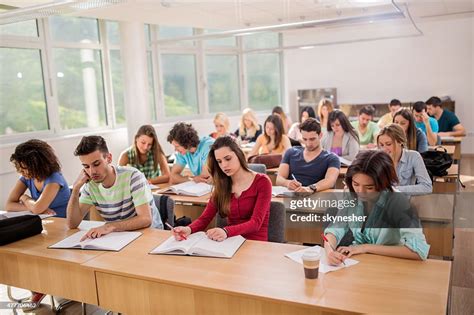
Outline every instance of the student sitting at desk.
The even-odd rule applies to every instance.
[[[253,156],[259,154],[284,154],[285,151],[291,147],[291,143],[288,137],[284,134],[283,127],[281,119],[278,115],[269,115],[264,124],[264,133],[258,137],[255,145],[250,152],[248,156]]]
[[[361,151],[348,169],[345,180],[347,186],[352,196],[356,197],[355,207],[346,207],[338,212],[338,216],[347,217],[353,214],[358,217],[367,216],[365,222],[337,222],[330,225],[324,232],[329,242],[325,242],[324,246],[329,264],[337,265],[341,264],[346,258],[354,255],[367,253],[408,259],[423,260],[427,258],[430,246],[426,242],[419,220],[413,213],[408,199],[402,194],[394,192],[392,185],[397,182],[397,176],[389,155],[382,151],[367,150]],[[349,229],[353,232],[354,240],[352,246],[341,246],[334,251],[338,244]]]
[[[210,147],[215,140],[210,137],[206,136],[200,139],[196,130],[191,126],[193,125],[180,122],[181,123],[176,123],[170,131],[167,139],[174,147],[177,152],[175,163],[171,170],[171,184],[177,184],[191,180],[188,176],[181,175],[181,173],[186,166],[188,166],[193,176],[193,180],[196,182],[210,182],[211,180],[206,164],[207,159]]]
[[[377,123],[379,128],[383,128],[387,125],[392,123],[395,113],[401,109],[401,104],[400,100],[396,99],[392,99],[389,104],[388,106],[389,110],[389,112],[382,116]]]
[[[379,148],[389,154],[392,159],[398,178],[399,186],[395,187],[400,191],[410,195],[420,195],[432,193],[432,183],[423,160],[419,152],[411,150],[405,149],[407,141],[404,131],[398,124],[392,124],[383,128],[378,135],[377,140]]]
[[[290,117],[288,117],[281,106],[275,106],[272,110],[272,115],[276,115],[280,117],[283,126],[284,132],[283,134],[287,134],[289,129],[291,126],[291,121]]]
[[[441,104],[442,102],[440,98],[434,96],[429,99],[426,102],[428,114],[436,119],[438,123],[439,127],[439,131],[438,135],[441,137],[446,137],[450,136],[452,137],[461,136],[465,136],[466,134],[465,128],[463,126],[456,115],[448,110],[443,109]]]
[[[134,144],[129,148],[121,153],[118,164],[121,166],[130,166],[136,168],[144,174],[150,184],[154,184],[165,183],[169,181],[170,173],[166,158],[157,137],[154,127],[150,125],[143,125],[138,130],[134,138]]]
[[[301,115],[301,121],[299,122],[295,122],[291,127],[288,133],[288,138],[292,139],[301,143],[302,139],[301,134],[299,127],[300,123],[302,123],[307,119],[311,117],[312,118],[316,118],[315,113],[313,108],[309,106],[302,108]]]
[[[417,151],[421,153],[428,151],[428,142],[425,134],[421,130],[417,128],[415,124],[415,120],[411,112],[407,109],[403,109],[397,112],[396,112],[393,119],[393,123],[400,125],[404,131],[407,139],[407,149]]]
[[[65,218],[67,205],[70,195],[69,187],[65,179],[61,173],[61,167],[58,159],[51,146],[42,140],[32,139],[17,146],[10,158],[16,169],[21,175],[8,197],[5,206],[5,211],[30,211],[35,214],[54,214],[59,217]],[[25,194],[26,190],[29,190],[30,195]]]
[[[249,108],[243,109],[243,113],[239,125],[239,127],[234,133],[236,136],[243,144],[248,143],[256,142],[257,138],[261,135],[263,131],[262,126],[258,122],[257,118],[253,110]]]
[[[427,114],[427,106],[423,101],[418,101],[413,104],[413,111],[412,111],[415,121],[416,127],[420,129],[426,135],[429,145],[434,146],[439,143],[438,131],[439,129],[437,120],[435,118],[431,117]]]
[[[376,147],[376,137],[379,131],[379,129],[376,123],[372,121],[373,117],[375,113],[375,110],[373,106],[368,105],[360,109],[358,119],[359,120],[351,122],[351,123],[357,132],[358,132],[360,145],[367,145],[368,149]]]
[[[317,114],[321,127],[321,131],[323,135],[326,133],[328,126],[328,122],[329,114],[335,109],[331,100],[326,98],[322,98],[318,104]]]
[[[224,113],[220,112],[215,115],[214,120],[215,132],[212,132],[209,136],[215,139],[221,136],[231,135],[229,131],[230,126],[230,122],[228,116]]]
[[[324,190],[334,188],[339,174],[340,162],[337,156],[321,148],[320,141],[322,136],[320,124],[316,119],[308,118],[305,122],[300,125],[304,147],[291,147],[285,154],[279,167],[276,181],[276,185],[286,187],[297,192],[315,192]]]
[[[67,224],[70,229],[76,229],[93,205],[107,224],[89,230],[85,237],[94,238],[100,237],[109,233],[119,231],[131,231],[151,226],[155,228],[163,229],[161,218],[156,206],[150,189],[143,173],[132,167],[112,166],[112,156],[107,147],[105,140],[100,136],[87,136],[82,138],[74,153],[81,161],[83,168],[73,185],[72,193],[67,208]]]
[[[223,228],[212,228],[207,231],[207,235],[211,240],[222,241],[229,237],[241,235],[246,239],[268,241],[268,227],[272,188],[271,182],[265,174],[259,174],[249,170],[244,154],[231,137],[219,137],[212,146],[208,158],[209,169],[215,184],[212,195],[202,215],[188,226],[174,228],[172,232],[176,239],[180,240],[194,232],[203,231],[214,218],[217,212],[221,217],[226,218],[228,225]]]
[[[34,139],[18,145],[15,149],[14,153],[11,155],[10,160],[21,175],[9,195],[5,205],[5,211],[30,211],[35,214],[54,214],[59,217],[66,218],[66,208],[70,195],[70,191],[67,183],[61,172],[61,167],[58,159],[50,145],[43,141]],[[46,295],[38,292],[32,292],[32,297],[28,302],[34,303],[32,307],[23,308],[24,311],[30,311],[37,308]],[[30,196],[24,193],[29,190]]]
[[[359,140],[358,135],[350,123],[346,115],[341,110],[335,110],[329,114],[328,128],[321,141],[322,148],[350,161],[353,161],[359,151]]]

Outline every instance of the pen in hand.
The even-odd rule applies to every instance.
[[[321,236],[325,242],[327,242],[330,247],[332,250],[332,251],[336,252],[336,250],[332,245],[324,234],[325,233],[321,233]],[[346,265],[344,261],[342,259],[342,263],[345,265]]]
[[[173,231],[174,231],[174,227],[173,227],[167,222],[165,222],[165,225],[171,229]],[[185,234],[184,233],[180,233],[180,236],[185,240],[187,240],[187,238]]]

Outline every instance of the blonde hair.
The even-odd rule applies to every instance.
[[[389,125],[388,125],[381,129],[378,135],[377,136],[377,144],[378,146],[380,136],[385,135],[389,137],[394,141],[400,143],[404,149],[407,145],[407,140],[406,135],[403,129],[400,125],[393,123]]]
[[[229,119],[225,113],[220,112],[216,114],[214,118],[214,123],[216,123],[216,122],[221,124],[225,127],[226,133],[229,133],[230,123]]]
[[[243,111],[240,122],[239,127],[239,134],[240,136],[244,135],[247,137],[254,137],[257,131],[260,129],[257,118],[254,112],[251,108],[245,108]],[[246,131],[244,120],[245,118],[249,119],[252,123],[252,127]]]
[[[327,107],[328,111],[328,115],[329,117],[329,113],[331,113],[334,109],[332,101],[326,98],[322,98],[324,99],[321,99],[318,105],[317,114],[319,118],[320,122],[322,119],[322,107],[325,106]],[[328,119],[328,117],[326,117],[324,118]]]

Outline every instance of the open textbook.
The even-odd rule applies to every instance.
[[[348,258],[344,260],[345,265],[341,264],[337,266],[330,265],[326,262],[326,258],[325,251],[321,246],[315,245],[317,246],[307,248],[286,254],[285,256],[296,262],[302,264],[302,257],[305,252],[310,250],[313,251],[317,251],[320,253],[321,257],[319,269],[319,273],[326,273],[338,270],[344,268],[348,268],[360,262],[353,259]]]
[[[25,215],[36,215],[38,214],[35,214],[30,211],[0,211],[0,219],[3,219],[15,217]],[[43,219],[55,216],[54,214],[39,214],[37,215],[42,219]]]
[[[287,187],[281,186],[272,186],[272,196],[276,197],[277,196],[292,196],[294,192],[294,191],[289,190]]]
[[[245,239],[241,236],[230,237],[221,242],[214,241],[208,238],[205,232],[197,232],[188,236],[187,240],[176,241],[173,235],[150,252],[150,254],[161,254],[180,255],[203,256],[225,258],[231,258],[245,241]]]
[[[185,195],[192,196],[202,196],[207,194],[211,192],[212,190],[212,186],[208,184],[204,183],[196,183],[193,181],[188,181],[183,183],[171,186],[167,188],[160,191],[160,193],[172,193]]]
[[[89,231],[85,230],[81,230],[59,242],[55,244],[48,247],[48,248],[59,249],[81,249],[96,250],[115,251],[119,251],[137,238],[143,233],[140,232],[114,232],[110,233],[98,238],[92,239],[87,239],[81,242],[80,243],[80,239]]]

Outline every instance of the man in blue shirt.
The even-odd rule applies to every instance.
[[[181,175],[181,173],[186,166],[188,166],[193,176],[193,180],[196,182],[210,182],[211,179],[208,170],[206,162],[210,150],[210,146],[215,142],[211,137],[206,136],[201,139],[199,139],[197,132],[192,126],[193,125],[181,122],[180,123],[176,123],[170,131],[167,140],[175,147],[176,153],[176,159],[171,171],[171,175],[170,179],[172,184],[176,184],[189,181],[190,177]]]
[[[439,131],[438,135],[441,137],[461,137],[466,135],[465,128],[461,124],[459,120],[455,114],[447,110],[444,110],[441,106],[441,99],[435,96],[434,96],[426,101],[428,114],[436,119],[438,123],[439,127]]]
[[[420,129],[426,134],[429,145],[433,146],[438,144],[438,123],[436,119],[427,115],[427,107],[425,103],[421,101],[419,101],[413,104],[413,114],[415,121],[416,127]]]
[[[339,175],[340,163],[339,159],[336,155],[321,148],[320,141],[322,136],[320,123],[314,118],[308,118],[305,122],[301,123],[299,128],[301,132],[303,147],[293,147],[287,150],[284,155],[278,171],[278,175],[276,181],[277,185],[286,187],[297,192],[315,192],[333,188]]]

